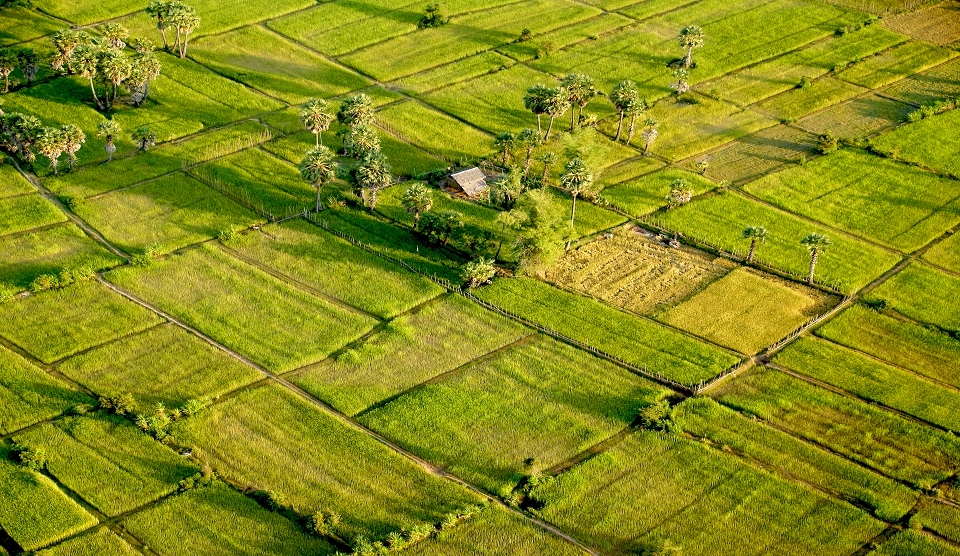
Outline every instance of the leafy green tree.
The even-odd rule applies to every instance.
[[[333,120],[333,116],[328,111],[328,104],[325,100],[311,98],[299,112],[299,117],[301,122],[304,127],[315,135],[316,146],[322,145],[322,140],[321,136],[322,132],[328,130]]]
[[[349,127],[364,126],[369,125],[373,119],[373,103],[371,98],[367,95],[363,93],[358,93],[342,101],[337,113],[337,121],[341,124]]]
[[[71,171],[74,169],[76,158],[76,153],[82,146],[86,138],[85,134],[77,125],[67,124],[62,126],[60,130],[64,141],[64,149],[68,156],[68,164]]]
[[[552,262],[563,250],[563,241],[568,238],[570,231],[561,210],[554,201],[552,195],[544,189],[526,191],[518,201],[514,209],[513,227],[518,232],[514,247],[518,262],[518,272],[529,275],[537,273]]]
[[[649,155],[651,147],[658,137],[659,133],[657,120],[648,117],[644,124],[644,129],[641,134],[644,141],[644,150],[643,152],[644,156]]]
[[[700,48],[704,45],[705,35],[702,27],[691,25],[683,28],[680,33],[678,39],[680,47],[686,51],[683,67],[689,69],[692,64],[692,54],[694,49]]]
[[[493,259],[486,259],[481,257],[465,264],[461,273],[465,286],[472,289],[481,286],[490,282],[496,274],[496,268]]]
[[[768,232],[763,226],[749,226],[742,231],[742,238],[750,240],[750,246],[747,259],[747,263],[750,264],[753,262],[756,248],[758,244],[765,242],[768,236]]]
[[[66,139],[62,130],[50,127],[43,129],[36,139],[36,147],[40,154],[48,158],[50,162],[50,167],[54,174],[58,176],[59,158],[66,149]]]
[[[615,141],[619,140],[621,134],[623,122],[626,116],[632,113],[633,108],[640,100],[639,90],[636,82],[625,80],[618,83],[611,92],[609,98],[617,110],[619,119]]]
[[[525,189],[523,183],[521,173],[511,170],[499,177],[490,184],[489,192],[491,204],[492,203],[508,210],[512,209],[519,197]]]
[[[431,209],[433,205],[433,199],[430,189],[422,183],[414,183],[405,190],[402,196],[401,203],[407,213],[413,215],[414,221],[414,230],[418,229],[421,215]]]
[[[56,71],[62,71],[65,64],[67,68],[67,73],[73,73],[74,71],[72,58],[76,49],[82,45],[89,43],[90,39],[88,35],[83,31],[71,30],[62,30],[54,34],[52,38],[52,42],[56,52],[51,59],[51,66]]]
[[[375,209],[379,191],[392,183],[391,169],[383,155],[375,150],[368,153],[364,158],[361,165],[356,169],[355,178],[355,184],[358,189],[358,193],[371,212]]]
[[[543,144],[543,140],[537,131],[528,128],[521,130],[517,137],[517,142],[525,147],[525,155],[523,175],[525,177],[528,175],[532,159],[534,149]]]
[[[562,87],[549,88],[544,99],[544,113],[550,118],[547,130],[544,136],[544,141],[548,140],[552,129],[553,124],[556,118],[561,116],[570,108],[570,104],[566,90]]]
[[[566,76],[561,80],[561,86],[566,89],[568,101],[574,109],[571,109],[571,132],[575,129],[576,123],[583,116],[583,109],[597,94],[596,86],[593,79],[587,75],[574,73]]]
[[[109,47],[116,49],[122,49],[126,47],[126,43],[125,40],[129,37],[129,32],[127,28],[117,23],[107,23],[97,28],[104,37]]]
[[[200,18],[196,13],[196,9],[180,2],[176,1],[171,3],[168,16],[170,25],[175,29],[177,35],[176,40],[175,47],[180,58],[185,58],[186,54],[189,37],[200,25]]]
[[[441,6],[438,2],[433,4],[428,4],[423,15],[418,23],[418,28],[423,29],[428,28],[439,27],[449,22],[449,18],[445,15]]]
[[[682,178],[678,178],[672,182],[670,192],[666,197],[669,209],[673,209],[689,202],[692,198],[694,192],[688,181]]]
[[[455,232],[464,227],[463,215],[457,211],[453,210],[445,210],[438,213],[434,212],[428,212],[422,215],[420,230],[428,239],[432,243],[443,246],[447,245]]]
[[[3,93],[8,93],[10,82],[9,77],[12,72],[17,68],[18,62],[17,54],[12,49],[2,48],[0,51],[0,76],[2,76],[4,80],[4,86]]]
[[[40,58],[31,48],[22,48],[17,54],[18,63],[25,78],[28,86],[32,84],[39,69],[39,64]]]
[[[810,233],[801,240],[801,244],[807,248],[811,256],[808,277],[808,283],[814,284],[815,269],[820,255],[826,251],[831,244],[831,240],[825,235],[818,233]]]
[[[337,169],[339,165],[333,152],[329,148],[319,145],[308,151],[298,167],[302,178],[309,183],[317,190],[316,207],[317,212],[322,210],[321,192],[324,185],[330,182],[335,178]]]
[[[47,467],[48,459],[45,449],[39,446],[35,447],[18,443],[13,446],[13,454],[17,463],[27,468],[38,472],[42,471]]]
[[[505,132],[497,135],[494,141],[494,147],[498,150],[502,152],[502,167],[508,167],[510,151],[515,147],[518,141],[516,134],[509,132]]]
[[[156,135],[149,126],[141,126],[134,131],[131,135],[131,139],[138,145],[139,150],[144,151],[148,150],[148,148],[155,145],[157,139]]]
[[[574,228],[576,203],[578,197],[586,194],[590,194],[594,183],[594,177],[583,160],[578,157],[570,160],[565,166],[560,179],[561,186],[571,195],[572,199],[570,222],[570,227]]]
[[[96,135],[99,138],[104,138],[106,143],[104,150],[107,152],[108,156],[107,162],[111,161],[116,148],[113,139],[121,133],[121,128],[114,120],[106,119],[98,124]]]
[[[541,116],[546,113],[546,99],[549,95],[550,88],[538,83],[528,89],[526,94],[523,100],[525,108],[533,113],[537,117],[538,131],[542,133]]]

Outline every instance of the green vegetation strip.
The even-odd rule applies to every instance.
[[[900,127],[896,130],[871,140],[871,146],[879,151],[892,157],[912,163],[924,165],[942,173],[960,177],[960,138],[950,131],[955,130],[960,123],[960,110],[953,110],[942,114],[927,118],[919,122]]]
[[[0,290],[10,290],[19,291],[27,288],[35,278],[43,274],[58,275],[63,270],[86,269],[99,271],[124,263],[122,259],[88,237],[75,225],[69,224],[0,239]]]
[[[138,551],[107,527],[102,527],[93,532],[85,534],[57,545],[55,547],[37,552],[37,556],[138,556],[143,553]]]
[[[905,530],[897,533],[889,540],[883,544],[877,549],[870,552],[867,556],[960,556],[960,551],[948,544],[920,532],[909,530]]]
[[[960,299],[960,277],[948,275],[918,263],[914,263],[895,275],[872,292],[873,296],[886,300],[893,309],[913,319],[940,327],[949,331],[960,332],[960,314],[957,310],[957,299]]]
[[[922,507],[910,520],[910,526],[920,526],[933,531],[953,542],[960,543],[960,509],[956,506],[938,502],[930,502]]]

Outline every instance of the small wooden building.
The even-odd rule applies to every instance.
[[[479,198],[486,194],[488,186],[486,181],[487,177],[479,168],[475,167],[450,175],[447,180],[447,186],[452,189],[463,192],[468,198],[475,199]]]

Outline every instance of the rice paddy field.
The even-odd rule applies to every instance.
[[[36,0],[0,5],[0,555],[88,556],[299,555],[699,555],[960,556],[960,138],[960,7],[956,0],[440,0],[437,8],[409,0],[186,0],[188,17],[167,13],[160,27],[147,2]],[[475,167],[486,177],[476,196],[449,175]],[[802,240],[816,232],[830,241],[814,258]],[[70,49],[68,29],[78,30],[83,46],[55,61],[58,48]],[[307,127],[307,104],[326,113]]]

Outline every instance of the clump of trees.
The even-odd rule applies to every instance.
[[[462,278],[467,288],[475,288],[486,284],[490,282],[496,274],[496,268],[493,259],[486,259],[481,257],[465,264],[462,270]]]
[[[302,178],[313,186],[317,190],[316,211],[320,212],[323,208],[321,198],[322,187],[334,180],[339,166],[333,151],[323,145],[319,145],[307,152],[300,164],[299,169]]]
[[[173,28],[176,34],[176,40],[173,46],[180,58],[185,58],[190,35],[200,26],[200,19],[194,8],[176,0],[169,1],[159,0],[151,0],[145,12],[152,17],[156,22],[162,38],[164,50],[169,51],[170,47],[167,37],[167,29]]]
[[[689,202],[692,198],[694,193],[693,189],[687,180],[682,178],[678,178],[672,182],[670,192],[666,197],[668,209],[676,208]]]
[[[48,458],[45,449],[40,446],[36,447],[21,443],[17,443],[13,447],[11,454],[14,462],[34,471],[41,471],[45,469],[48,462]]]
[[[135,426],[155,439],[162,442],[168,439],[171,425],[174,421],[192,416],[207,408],[213,403],[209,397],[188,400],[181,407],[169,410],[161,402],[156,405],[153,412],[146,414],[139,413],[135,400],[129,392],[118,395],[100,397],[98,401],[101,408],[119,416],[132,420]]]
[[[449,17],[445,15],[444,11],[439,3],[432,4],[428,4],[423,15],[418,23],[418,28],[423,29],[443,26],[449,22]]]

